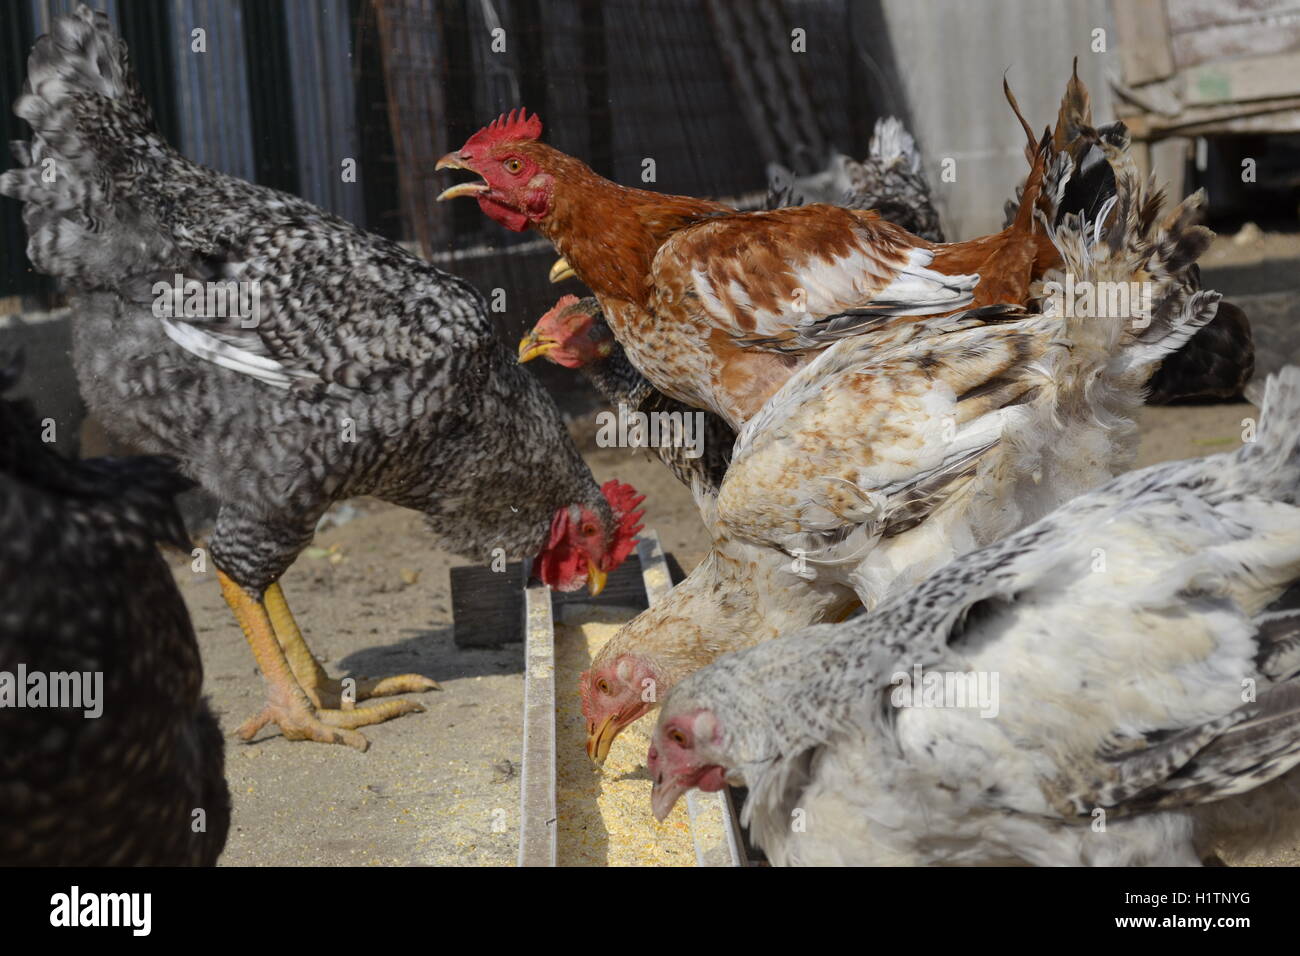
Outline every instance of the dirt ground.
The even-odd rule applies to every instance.
[[[285,593],[310,644],[332,675],[379,676],[417,671],[439,681],[443,689],[415,696],[428,710],[363,730],[372,745],[365,754],[341,747],[288,742],[270,728],[249,745],[231,738],[227,750],[227,773],[234,801],[234,822],[222,865],[514,864],[516,858],[522,721],[522,644],[498,650],[461,650],[453,644],[448,568],[463,561],[433,547],[420,515],[374,501],[351,502],[356,515],[342,525],[324,530],[283,579]],[[260,708],[263,689],[250,652],[221,597],[213,572],[196,573],[178,558],[174,573],[194,619],[205,665],[205,689],[228,732]],[[599,481],[616,476],[631,481],[653,501],[652,524],[666,547],[689,569],[704,555],[708,544],[689,496],[661,466],[635,451],[595,449],[587,456]]]
[[[452,640],[448,569],[461,560],[434,547],[417,514],[362,500],[343,507],[344,524],[325,529],[284,578],[285,591],[309,641],[332,674],[355,676],[418,672],[440,680],[442,689],[416,697],[428,710],[364,730],[372,745],[365,754],[342,747],[287,742],[272,730],[248,745],[232,739],[227,752],[228,775],[234,799],[234,823],[222,865],[514,864],[517,850],[523,664],[521,644],[498,650],[459,650]],[[206,689],[228,731],[259,708],[263,690],[249,650],[220,597],[213,572],[196,573],[178,560],[175,574],[195,620],[206,669]],[[587,447],[587,458],[599,480],[619,476],[647,494],[647,523],[687,571],[705,554],[708,542],[687,492],[656,462],[635,451]],[[1241,440],[1242,419],[1256,414],[1249,404],[1144,409],[1138,465],[1229,450]],[[1299,239],[1265,236],[1251,250],[1225,236],[1210,256],[1236,295],[1250,292],[1258,269],[1294,288]],[[1300,846],[1278,846],[1248,863],[1300,865]],[[1270,280],[1262,291],[1275,292],[1282,286]],[[1240,267],[1256,271],[1241,279]]]

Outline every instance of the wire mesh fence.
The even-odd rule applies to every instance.
[[[433,171],[437,159],[502,112],[521,105],[543,117],[546,140],[617,181],[662,191],[756,201],[766,187],[766,164],[775,161],[802,173],[821,168],[831,147],[861,155],[881,98],[875,61],[888,54],[862,48],[864,5],[840,0],[286,0],[91,0],[121,32],[163,135],[194,161],[300,195],[381,234],[413,243],[438,265],[465,276],[505,309],[494,315],[503,336],[512,341],[564,291],[549,285],[550,245],[533,233],[511,234],[490,221],[471,203],[435,203],[451,178]],[[10,105],[21,91],[27,49],[74,0],[22,0],[0,6],[0,95]],[[51,284],[30,269],[18,205],[0,204],[0,298],[35,294],[50,301]],[[26,128],[6,110],[0,129],[7,139],[22,138]],[[347,159],[356,160],[353,181],[340,173]],[[551,384],[573,386],[575,377],[552,375]]]

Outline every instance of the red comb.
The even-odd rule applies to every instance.
[[[537,140],[541,135],[543,127],[540,118],[535,114],[530,117],[522,107],[501,116],[480,130],[467,140],[462,150],[478,147],[490,147],[500,142],[523,140]]]
[[[601,490],[614,512],[618,522],[610,555],[615,564],[621,563],[635,547],[635,535],[644,528],[640,522],[645,512],[636,509],[645,499],[645,495],[639,495],[633,486],[611,479],[602,486]]]
[[[576,304],[580,301],[576,295],[571,294],[567,294],[562,297],[544,314],[539,322],[559,313]]]

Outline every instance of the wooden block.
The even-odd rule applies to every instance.
[[[572,592],[551,591],[552,601],[558,617],[558,609],[564,605],[576,603],[609,606],[631,607],[643,610],[649,606],[642,581],[641,564],[638,555],[634,553],[609,575],[605,588],[599,596],[594,598],[584,589]]]
[[[488,566],[454,567],[450,569],[454,643],[459,647],[497,647],[523,640],[524,589],[525,585],[523,562],[514,562],[507,565],[504,572],[494,572]]]
[[[483,566],[450,568],[454,641],[458,647],[498,647],[524,640],[523,620],[525,581],[523,562],[511,562],[502,573]],[[648,607],[639,558],[635,553],[609,575],[605,590],[595,599],[585,589],[573,592],[550,591],[554,614],[558,616],[560,607],[575,603],[636,608],[642,610]]]
[[[1188,69],[1182,73],[1185,84],[1183,99],[1191,106],[1231,102],[1240,102],[1292,96],[1300,94],[1300,53],[1287,53],[1270,56],[1255,56],[1251,58],[1206,64]]]

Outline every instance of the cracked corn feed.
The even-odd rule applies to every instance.
[[[585,752],[586,731],[578,691],[579,673],[588,668],[593,655],[633,613],[625,609],[572,605],[565,606],[564,623],[556,622],[555,635],[557,718],[557,860],[561,866],[695,866],[695,853],[684,799],[663,824],[657,823],[650,810],[651,783],[645,764],[657,710],[631,725],[615,741],[602,771],[591,762]]]

